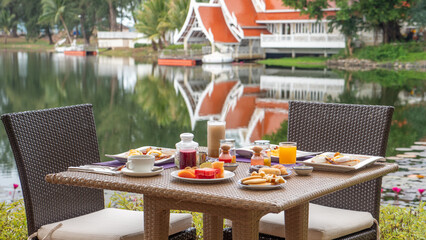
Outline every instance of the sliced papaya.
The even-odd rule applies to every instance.
[[[194,178],[196,177],[195,172],[195,170],[193,171],[185,169],[180,171],[179,171],[178,175],[179,177],[188,178]]]

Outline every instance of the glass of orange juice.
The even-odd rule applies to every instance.
[[[279,163],[282,164],[295,164],[296,162],[296,157],[297,143],[295,142],[280,142],[279,145]]]

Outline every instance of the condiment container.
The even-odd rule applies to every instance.
[[[198,148],[199,144],[198,143],[193,141],[194,135],[191,133],[183,133],[180,135],[181,141],[176,144],[177,153],[175,155],[175,163],[178,168],[183,169],[186,167],[192,167],[197,166],[197,162]]]
[[[221,139],[220,142],[220,150],[219,161],[223,161],[226,163],[232,163],[236,163],[236,156],[235,143],[235,139]],[[230,148],[227,150],[229,154],[231,158],[231,161],[229,162],[229,160],[221,160],[221,156],[224,150],[223,151],[223,147]],[[227,155],[226,155],[227,159],[229,156]],[[222,159],[224,159],[223,156]]]
[[[252,150],[254,151],[253,156],[251,158],[251,165],[264,165],[264,159],[261,155],[262,147],[258,146],[254,146]]]
[[[255,147],[256,146],[262,147],[261,155],[264,159],[264,165],[269,166],[271,166],[271,156],[270,145],[270,141],[268,140],[256,140],[254,143]]]

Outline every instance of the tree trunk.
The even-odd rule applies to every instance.
[[[11,37],[15,37],[14,38],[18,37],[17,30],[17,26],[13,26],[12,29],[11,33]]]
[[[164,47],[163,43],[161,39],[161,36],[158,40],[159,49],[162,50]]]
[[[157,51],[158,49],[157,44],[153,39],[152,42],[152,47],[154,51]]]
[[[112,0],[108,0],[109,12],[110,31],[117,31],[118,29],[116,19],[117,13],[116,15],[116,10],[113,5]]]
[[[60,16],[59,16],[64,28],[66,32],[67,38],[70,44],[72,43],[72,39],[69,32],[66,24],[61,14]]]
[[[352,56],[353,52],[352,43],[352,37],[348,36],[347,37],[347,42],[346,40],[347,48],[349,56]]]
[[[47,28],[46,26],[45,30],[46,34],[48,37],[49,41],[49,45],[53,45],[54,43],[52,37],[52,35],[48,26]]]
[[[383,44],[388,43],[388,28],[386,23],[384,23],[382,24],[383,34],[383,40],[382,42]]]
[[[82,14],[81,13],[80,22],[81,30],[85,43],[85,44],[89,45],[90,43],[90,39],[88,39],[84,23],[85,23],[85,15],[84,10]]]

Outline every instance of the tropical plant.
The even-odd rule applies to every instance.
[[[143,33],[147,38],[151,40],[153,49],[158,51],[157,44],[160,49],[164,48],[163,42],[165,42],[165,34],[168,30],[168,26],[163,23],[167,17],[168,10],[167,8],[168,0],[150,0],[147,1],[139,7],[135,14],[137,21],[135,27],[137,31]]]
[[[7,44],[7,38],[10,33],[11,28],[17,23],[17,21],[15,15],[10,13],[8,10],[1,10],[0,15],[0,26],[4,33],[4,44]]]
[[[0,202],[0,239],[27,239],[27,227],[25,211],[24,206],[23,199],[10,203]]]
[[[60,22],[64,28],[66,32],[68,42],[71,43],[72,41],[65,19],[66,17],[73,18],[78,17],[71,5],[67,0],[41,0],[42,8],[43,12],[38,21],[43,24],[43,23],[56,24]]]
[[[169,4],[168,5],[169,9],[168,12],[167,17],[164,22],[168,29],[173,30],[178,29],[179,31],[182,27],[185,21],[187,16],[190,3],[190,1],[184,0],[170,0]]]

